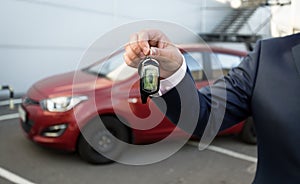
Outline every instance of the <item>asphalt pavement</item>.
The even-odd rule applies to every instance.
[[[254,177],[256,166],[256,146],[246,144],[240,141],[237,137],[233,136],[218,137],[213,141],[212,146],[203,151],[199,151],[197,147],[197,142],[191,142],[187,144],[172,156],[160,162],[148,165],[136,166],[115,163],[107,165],[91,165],[81,160],[77,153],[68,153],[50,150],[37,145],[25,138],[24,134],[19,124],[18,118],[15,118],[17,110],[10,110],[5,106],[0,106],[0,184],[20,183],[25,184],[86,184],[135,184],[202,184],[250,184]],[[144,156],[142,155],[137,155],[131,154],[132,159]],[[15,114],[15,116],[6,116]]]

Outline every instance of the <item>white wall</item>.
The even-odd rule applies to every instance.
[[[291,5],[289,5],[282,7],[273,7],[272,10],[273,18],[271,22],[271,28],[272,34],[274,37],[283,36],[295,33],[300,31],[300,11],[299,13],[300,7],[300,1],[298,0],[293,0],[291,1]]]
[[[0,32],[0,85],[8,84],[15,88],[15,93],[23,93],[36,81],[47,76],[72,70],[76,68],[81,56],[89,45],[100,36],[114,28],[123,24],[139,20],[153,19],[173,22],[184,26],[196,33],[203,32],[208,32],[222,20],[230,11],[228,4],[222,4],[212,0],[153,0],[149,1],[133,0],[115,0],[109,1],[97,0],[1,0],[0,5],[0,21],[1,25]]]

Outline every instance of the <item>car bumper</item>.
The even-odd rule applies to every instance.
[[[58,113],[54,113],[43,111],[39,105],[26,105],[28,106],[22,104],[19,108],[20,120],[21,126],[24,132],[29,139],[35,142],[44,146],[62,150],[71,151],[76,151],[76,146],[77,138],[80,132],[78,127],[72,110],[70,112],[59,115]],[[65,129],[57,130],[53,131],[51,128],[49,131],[49,127],[57,127],[57,125],[66,125],[61,127]]]

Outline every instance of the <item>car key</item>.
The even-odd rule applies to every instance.
[[[138,70],[138,72],[140,76],[140,91],[142,103],[144,104],[147,102],[147,98],[151,95],[152,95],[158,92],[159,91],[160,79],[159,81],[160,76],[159,69],[159,62],[156,60],[150,57],[146,57],[139,65]]]

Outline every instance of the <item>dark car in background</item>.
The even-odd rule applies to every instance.
[[[22,128],[29,139],[44,146],[69,151],[77,151],[82,158],[88,162],[100,164],[112,162],[112,160],[102,155],[101,153],[116,155],[122,154],[122,150],[118,149],[118,144],[113,141],[111,135],[131,144],[141,144],[152,143],[163,139],[173,132],[176,138],[186,135],[183,131],[170,122],[158,108],[153,108],[150,113],[150,106],[154,104],[149,99],[147,104],[142,104],[140,97],[139,86],[139,77],[136,70],[125,65],[122,55],[124,51],[119,51],[86,68],[79,70],[49,77],[39,81],[32,85],[24,97],[22,103],[19,108],[20,119]],[[198,88],[200,88],[209,84],[207,79],[216,79],[222,74],[217,67],[218,60],[221,61],[223,73],[227,73],[231,68],[237,66],[241,60],[248,53],[217,47],[208,47],[198,44],[193,45],[179,45],[184,56]],[[246,120],[230,128],[219,133],[220,135],[227,134],[240,134],[245,141],[251,143],[256,143],[254,127],[251,121]],[[143,119],[147,118],[151,112],[156,114],[160,122],[137,121],[138,118]],[[95,124],[99,116],[107,129],[103,130],[95,128]],[[88,132],[95,144],[93,147],[88,143],[81,131]],[[78,80],[74,84],[74,74]],[[125,121],[127,125],[121,123]],[[107,133],[108,130],[112,134]]]

